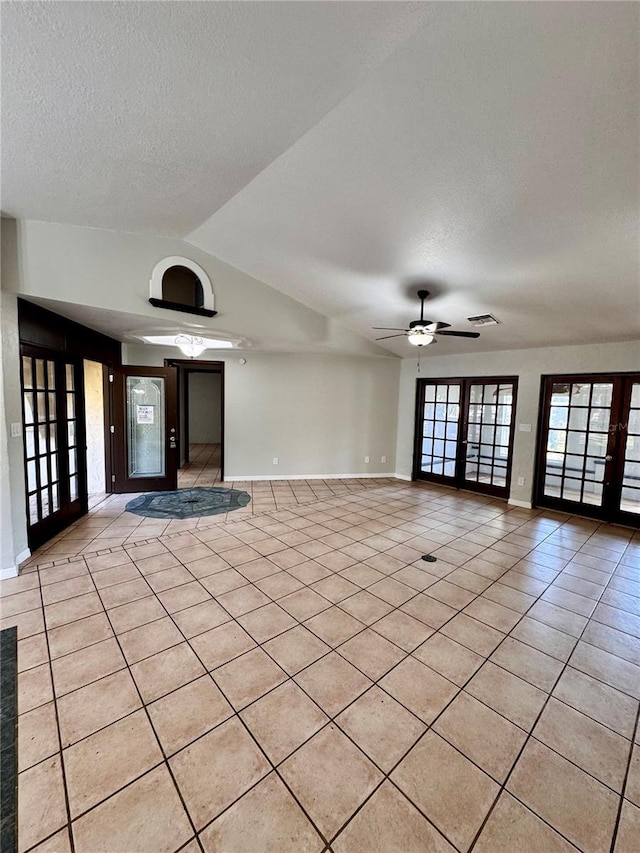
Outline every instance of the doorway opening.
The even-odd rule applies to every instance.
[[[177,367],[178,391],[178,410],[180,453],[179,459],[178,488],[188,488],[218,485],[224,478],[224,362],[180,360],[166,360],[165,365]]]
[[[107,492],[106,460],[105,449],[107,445],[105,426],[105,406],[104,367],[102,363],[84,359],[83,364],[85,397],[84,401],[86,430],[87,491],[88,510],[92,508],[105,499]]]

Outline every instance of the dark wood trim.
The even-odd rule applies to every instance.
[[[148,302],[155,307],[208,317],[212,317],[217,315],[217,311],[201,307],[189,306],[185,304],[173,302],[162,299],[151,297]]]
[[[510,493],[517,406],[518,376],[474,376],[472,377],[424,377],[416,379],[416,404],[414,430],[413,479],[439,483],[456,488],[502,498],[508,498]],[[467,448],[466,443],[471,386],[475,384],[511,384],[513,388],[512,417],[510,425],[505,487],[468,480],[465,476]],[[426,387],[439,384],[460,387],[459,398],[460,411],[457,425],[455,471],[453,476],[421,472],[423,414]]]
[[[533,505],[614,523],[618,523],[636,527],[640,526],[640,516],[620,509],[626,440],[632,385],[640,380],[640,374],[636,372],[615,372],[609,373],[561,374],[546,374],[541,377],[538,428],[536,447],[535,474],[533,497]],[[554,384],[576,384],[581,383],[609,383],[613,385],[610,412],[610,427],[608,433],[606,455],[612,459],[605,462],[602,502],[600,506],[544,495],[546,472],[546,451],[548,438],[552,391]]]

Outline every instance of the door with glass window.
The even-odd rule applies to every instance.
[[[170,367],[163,368],[133,367],[116,368],[113,375],[112,416],[111,432],[113,441],[114,459],[112,490],[117,493],[176,490],[177,486],[178,452],[176,368]]]
[[[637,526],[640,522],[640,375],[581,375],[544,377],[537,471],[536,505]]]
[[[86,512],[86,470],[84,420],[77,413],[83,411],[83,380],[81,363],[64,355],[24,344],[21,348],[21,373],[28,530],[29,545],[32,550],[40,546]]]
[[[418,381],[414,462],[414,477],[446,484],[500,497],[507,497],[509,492],[517,384],[516,377],[483,377],[458,379],[427,379]]]

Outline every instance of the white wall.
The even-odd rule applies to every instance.
[[[417,372],[416,359],[403,359],[399,390],[396,471],[402,476],[411,476],[413,452],[416,378],[441,378],[515,375],[519,377],[511,492],[510,499],[526,503],[531,502],[536,448],[536,432],[542,375],[566,373],[594,373],[640,371],[640,341],[618,343],[536,349],[435,357],[429,355],[421,358],[420,373]],[[517,426],[522,423],[533,425],[530,432],[520,432]],[[517,486],[518,477],[525,477],[525,486]]]
[[[84,360],[84,379],[87,455],[87,482],[89,495],[99,494],[105,491],[105,455],[104,410],[103,365],[94,361]]]
[[[246,365],[239,364],[240,355],[216,354],[216,358],[225,361],[225,478],[265,477],[362,475],[395,472],[395,458],[399,361],[348,356],[266,354],[246,353]],[[175,357],[174,351],[150,346],[125,346],[123,357],[128,364],[163,365],[164,358]],[[272,459],[277,456],[280,462],[274,466]],[[370,457],[370,463],[364,463],[365,455]]]
[[[221,439],[222,415],[222,393],[221,375],[217,373],[199,373],[195,372],[188,375],[188,403],[189,417],[188,421],[189,443],[220,443]]]

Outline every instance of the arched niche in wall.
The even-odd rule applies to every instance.
[[[150,282],[150,303],[157,307],[210,317],[215,316],[213,289],[208,275],[197,263],[185,257],[173,256],[164,259],[155,266]]]

